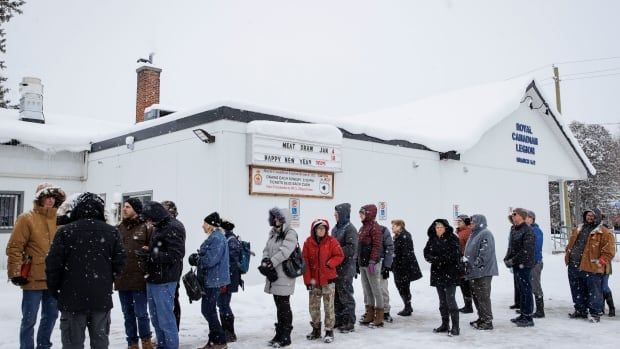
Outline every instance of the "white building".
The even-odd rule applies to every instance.
[[[595,171],[557,111],[549,105],[533,80],[518,79],[499,83],[480,86],[433,97],[400,107],[375,113],[332,119],[274,111],[232,103],[224,103],[172,114],[140,123],[95,140],[88,151],[58,152],[52,155],[25,145],[33,142],[10,136],[22,146],[1,145],[0,161],[3,165],[0,175],[0,191],[21,192],[29,199],[37,183],[44,177],[66,188],[68,192],[87,190],[105,195],[108,208],[112,210],[127,196],[141,196],[146,199],[175,201],[187,230],[187,251],[196,250],[204,238],[200,228],[203,218],[213,210],[237,224],[236,233],[251,241],[254,250],[260,252],[268,233],[267,212],[273,205],[295,210],[300,241],[306,238],[312,220],[323,217],[334,223],[333,208],[338,202],[352,203],[352,222],[359,228],[358,208],[371,202],[382,207],[379,224],[388,225],[391,219],[404,219],[418,249],[424,245],[428,225],[437,217],[452,219],[457,213],[484,213],[496,238],[498,256],[503,256],[507,243],[509,208],[524,207],[535,211],[543,231],[550,232],[548,181],[584,179]],[[250,273],[247,281],[258,280],[258,273]],[[203,132],[208,139],[201,141],[195,134]],[[0,129],[0,140],[6,141],[8,135]],[[27,198],[24,210],[31,206]]]

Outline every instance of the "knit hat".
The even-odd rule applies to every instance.
[[[471,218],[468,216],[464,214],[462,214],[458,216],[457,219],[462,220],[465,225],[470,225],[471,223]]]
[[[222,222],[222,221],[218,212],[212,212],[212,213],[205,217],[204,222],[212,226],[219,227],[221,226]]]
[[[142,212],[140,215],[141,219],[145,220],[145,221],[149,220],[155,223],[158,223],[164,220],[170,216],[169,212],[158,202],[154,201],[148,201],[144,203]]]
[[[133,209],[136,213],[136,214],[140,215],[142,213],[143,207],[141,200],[137,198],[133,197],[126,199],[126,203],[128,203]]]
[[[227,220],[223,220],[221,223],[221,227],[226,231],[232,231],[235,227],[234,223],[231,222]]]

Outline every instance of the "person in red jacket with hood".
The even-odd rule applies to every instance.
[[[304,276],[304,282],[309,292],[309,309],[311,317],[312,332],[306,336],[310,340],[321,338],[321,315],[320,311],[321,299],[323,299],[325,314],[325,332],[324,343],[330,343],[334,340],[333,330],[335,323],[334,298],[335,298],[335,281],[337,277],[336,267],[340,265],[344,259],[344,254],[337,239],[328,234],[329,228],[328,220],[318,219],[312,223],[310,235],[304,243],[302,253],[305,262],[307,266]]]
[[[383,249],[383,236],[381,228],[375,219],[377,214],[377,208],[373,203],[362,207],[359,212],[362,225],[359,231],[358,242],[358,265],[362,283],[366,311],[363,317],[360,321],[360,324],[374,327],[382,327],[384,318],[384,307],[382,291],[380,285],[381,272],[382,266],[381,253]]]

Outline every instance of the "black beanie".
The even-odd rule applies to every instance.
[[[208,224],[216,227],[220,227],[222,222],[218,212],[214,212],[205,217],[204,222]]]
[[[136,214],[140,215],[141,214],[143,209],[143,205],[140,199],[133,197],[126,199],[126,203],[128,203],[133,209],[136,213]]]
[[[232,231],[235,227],[234,223],[233,223],[229,221],[225,220],[221,222],[221,227],[226,231]]]

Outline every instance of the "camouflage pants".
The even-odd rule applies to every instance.
[[[310,290],[309,301],[309,310],[311,318],[313,324],[317,324],[321,322],[321,313],[320,309],[321,305],[321,299],[323,300],[325,319],[324,323],[325,327],[325,330],[333,330],[335,322],[334,300],[335,296],[335,283],[331,283],[322,287],[318,286]]]

